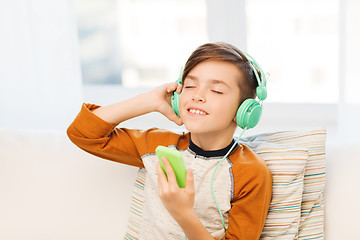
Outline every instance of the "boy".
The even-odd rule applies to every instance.
[[[201,46],[192,53],[185,66],[182,78],[182,84],[170,83],[125,101],[102,107],[90,104],[84,104],[80,112],[68,129],[68,136],[77,146],[94,155],[114,161],[135,166],[140,168],[138,177],[141,187],[135,188],[134,193],[138,201],[129,221],[129,229],[124,239],[184,239],[185,234],[191,240],[202,239],[235,239],[252,240],[259,239],[267,214],[270,202],[272,189],[272,177],[265,163],[245,145],[238,145],[217,168],[213,184],[210,179],[216,166],[231,148],[234,143],[233,136],[237,126],[235,117],[238,108],[245,99],[255,98],[257,83],[254,70],[245,55],[232,45],[225,43],[209,43]],[[115,128],[120,123],[131,118],[157,110],[178,125],[184,124],[189,132],[180,134],[154,128],[146,130]],[[157,145],[163,145],[180,151],[188,168],[185,188],[178,188],[173,171],[167,159],[163,159],[167,174],[167,178],[159,165],[155,151]],[[179,116],[176,115],[170,104],[171,95],[175,92],[181,93],[179,103]],[[219,205],[220,215],[211,194],[212,189]]]

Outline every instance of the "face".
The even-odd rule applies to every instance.
[[[240,91],[238,83],[239,79],[244,76],[238,67],[231,63],[220,61],[206,61],[200,63],[193,68],[184,80],[183,85],[183,89],[180,98],[179,107],[182,120],[187,130],[193,134],[207,134],[211,133],[216,134],[233,134],[236,127],[234,119],[239,106],[240,96]]]

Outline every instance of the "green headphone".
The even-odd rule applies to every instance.
[[[240,106],[237,111],[236,118],[236,122],[239,127],[243,129],[249,129],[255,127],[258,123],[260,119],[262,112],[262,101],[266,99],[267,97],[266,81],[266,77],[263,71],[256,61],[249,55],[245,54],[250,63],[250,65],[256,77],[258,84],[256,91],[257,97],[260,100],[256,100],[251,98],[246,99]],[[171,104],[173,109],[178,116],[180,116],[179,109],[179,104],[180,94],[175,91],[171,98]],[[176,82],[181,85],[182,75],[182,70],[180,75]],[[259,75],[256,68],[260,71],[261,77]]]

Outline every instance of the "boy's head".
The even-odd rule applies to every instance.
[[[224,43],[207,43],[197,48],[191,55],[186,63],[183,73],[182,80],[183,89],[179,99],[179,114],[187,130],[192,133],[192,138],[201,137],[213,141],[216,139],[231,139],[237,125],[237,114],[239,107],[244,100],[256,97],[256,88],[258,84],[255,74],[250,62],[242,52],[230,44]]]
[[[256,77],[249,61],[243,52],[234,46],[228,43],[220,42],[215,43],[207,43],[200,46],[191,54],[186,63],[183,73],[182,80],[182,84],[191,70],[200,63],[206,61],[212,60],[213,61],[221,61],[231,63],[233,64],[241,71],[242,75],[238,80],[238,84],[240,91],[240,100],[239,105],[246,99],[256,97],[256,88],[258,84]],[[258,75],[261,76],[260,72],[257,68]]]

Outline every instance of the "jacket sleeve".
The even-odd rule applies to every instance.
[[[169,143],[176,144],[183,139],[182,135],[163,130],[157,129],[156,128],[145,130],[118,128],[113,124],[105,121],[93,113],[91,111],[101,107],[93,104],[83,104],[81,110],[75,119],[67,129],[67,135],[72,142],[80,148],[89,153],[102,158],[121,163],[138,167],[144,167],[141,156],[149,152],[154,152],[156,147],[161,143]]]
[[[272,194],[272,176],[264,161],[261,159],[246,146],[244,146],[242,151],[241,158],[245,158],[246,160],[240,164],[234,164],[232,168],[234,180],[234,194],[229,213],[229,219],[228,226],[225,237],[222,239],[241,240],[258,240],[260,236],[267,216]]]

